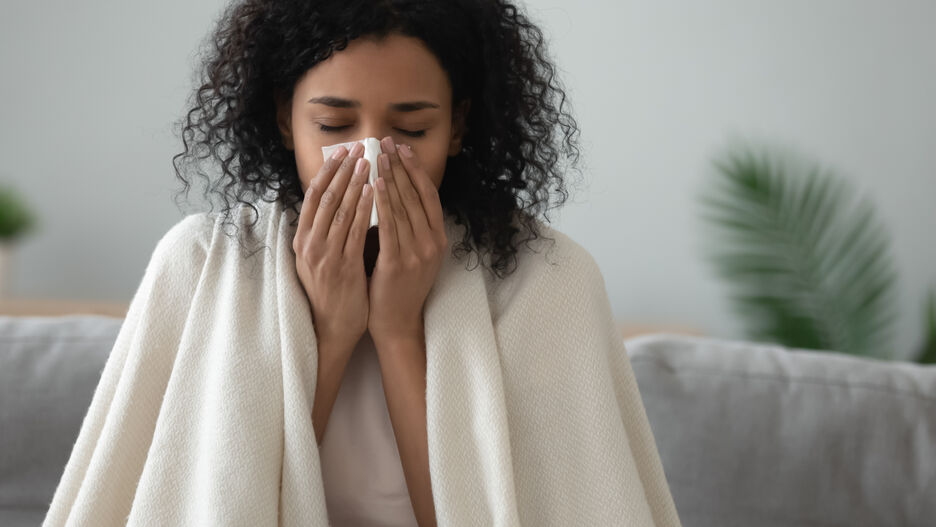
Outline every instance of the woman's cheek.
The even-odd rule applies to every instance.
[[[439,190],[446,166],[447,157],[443,156],[437,160],[433,160],[432,164],[428,168],[428,175],[435,185],[436,189]]]
[[[324,160],[320,148],[310,147],[305,147],[296,150],[297,169],[301,180],[307,185],[319,171],[324,164]],[[314,155],[317,150],[318,156]]]

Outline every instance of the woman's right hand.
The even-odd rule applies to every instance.
[[[311,304],[316,335],[321,351],[323,341],[328,343],[327,349],[352,351],[367,329],[369,307],[367,283],[363,258],[363,248],[372,208],[373,190],[368,184],[368,192],[363,191],[368,179],[368,161],[362,158],[364,145],[356,143],[347,157],[344,146],[337,150],[342,153],[337,159],[330,156],[308,186],[300,212],[293,244],[298,275]]]

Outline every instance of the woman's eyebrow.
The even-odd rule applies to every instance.
[[[307,103],[316,103],[338,108],[357,108],[361,106],[360,101],[346,99],[333,96],[321,96],[309,99]],[[408,102],[392,103],[388,104],[388,108],[394,111],[401,112],[411,112],[429,108],[440,108],[440,105],[429,101],[410,101]]]

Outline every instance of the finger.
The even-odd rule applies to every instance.
[[[374,191],[372,186],[365,181],[357,205],[353,222],[344,249],[344,253],[346,257],[358,257],[363,254],[363,250],[369,225],[370,214],[373,206]]]
[[[388,154],[382,153],[378,155],[378,177],[383,179],[386,188],[387,204],[384,215],[389,223],[393,223],[398,247],[405,247],[411,237],[406,237],[406,233],[410,231],[410,227],[404,224],[405,220],[399,218],[399,212],[394,213],[393,200],[393,196],[388,185],[389,178],[392,178],[392,171],[390,167],[390,162]],[[380,212],[378,209],[378,222],[381,223],[386,220],[380,217]]]
[[[363,186],[367,181],[367,177],[369,173],[369,162],[362,157],[356,163],[354,172],[344,193],[342,201],[335,213],[328,234],[326,245],[329,250],[343,251],[350,227],[354,219],[355,211]]]
[[[311,229],[312,237],[323,242],[327,240],[335,212],[339,205],[357,161],[363,154],[363,144],[359,148],[358,143],[352,147],[352,151],[342,162],[336,173],[322,193]],[[360,152],[355,151],[360,148]]]
[[[297,233],[304,233],[308,231],[313,223],[316,211],[323,192],[332,178],[336,170],[341,164],[348,152],[346,148],[340,147],[328,158],[315,176],[314,176],[305,192],[303,201],[297,226]]]
[[[388,256],[392,258],[398,258],[399,254],[399,245],[396,224],[392,217],[390,210],[389,193],[386,184],[386,180],[382,177],[378,177],[375,183],[378,217],[378,236],[380,247],[380,253],[386,251]]]
[[[396,145],[397,157],[400,163],[402,177],[397,178],[397,184],[412,227],[417,237],[423,238],[430,237],[433,229],[429,220],[429,212],[432,208],[433,204],[428,197],[423,199],[424,190],[420,188],[428,178],[416,159],[411,150],[404,150],[410,146]],[[407,153],[414,157],[406,157]],[[430,181],[429,185],[434,188]]]
[[[388,136],[381,141],[381,149],[389,160],[384,162],[385,180],[392,212],[396,223],[398,240],[401,248],[411,246],[415,234],[409,220],[407,210],[402,202],[397,181],[406,178],[405,174],[400,173],[403,169],[400,163],[392,137]],[[390,164],[390,170],[386,170],[386,164]]]
[[[399,219],[406,219],[407,211],[403,207],[396,181],[401,167],[392,138],[388,136],[381,141],[381,150],[387,157],[390,170],[385,170],[386,175],[385,177],[392,210]]]
[[[412,149],[409,145],[402,145],[401,152],[401,159],[411,177],[412,182],[419,194],[428,222],[429,226],[434,233],[445,234],[443,211],[438,190]],[[408,152],[413,154],[408,157]]]

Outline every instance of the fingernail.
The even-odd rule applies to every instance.
[[[346,151],[346,149],[343,145],[334,151],[332,155],[332,159],[338,159],[343,156]]]
[[[362,143],[359,142],[354,144],[351,150],[351,154],[355,156],[360,155],[363,153],[364,147]]]
[[[398,150],[401,152],[404,157],[411,158],[413,155],[411,148],[408,144],[403,144],[405,145],[397,145]]]
[[[365,158],[361,158],[357,160],[355,168],[355,172],[360,173],[358,174],[363,173],[366,160]]]

